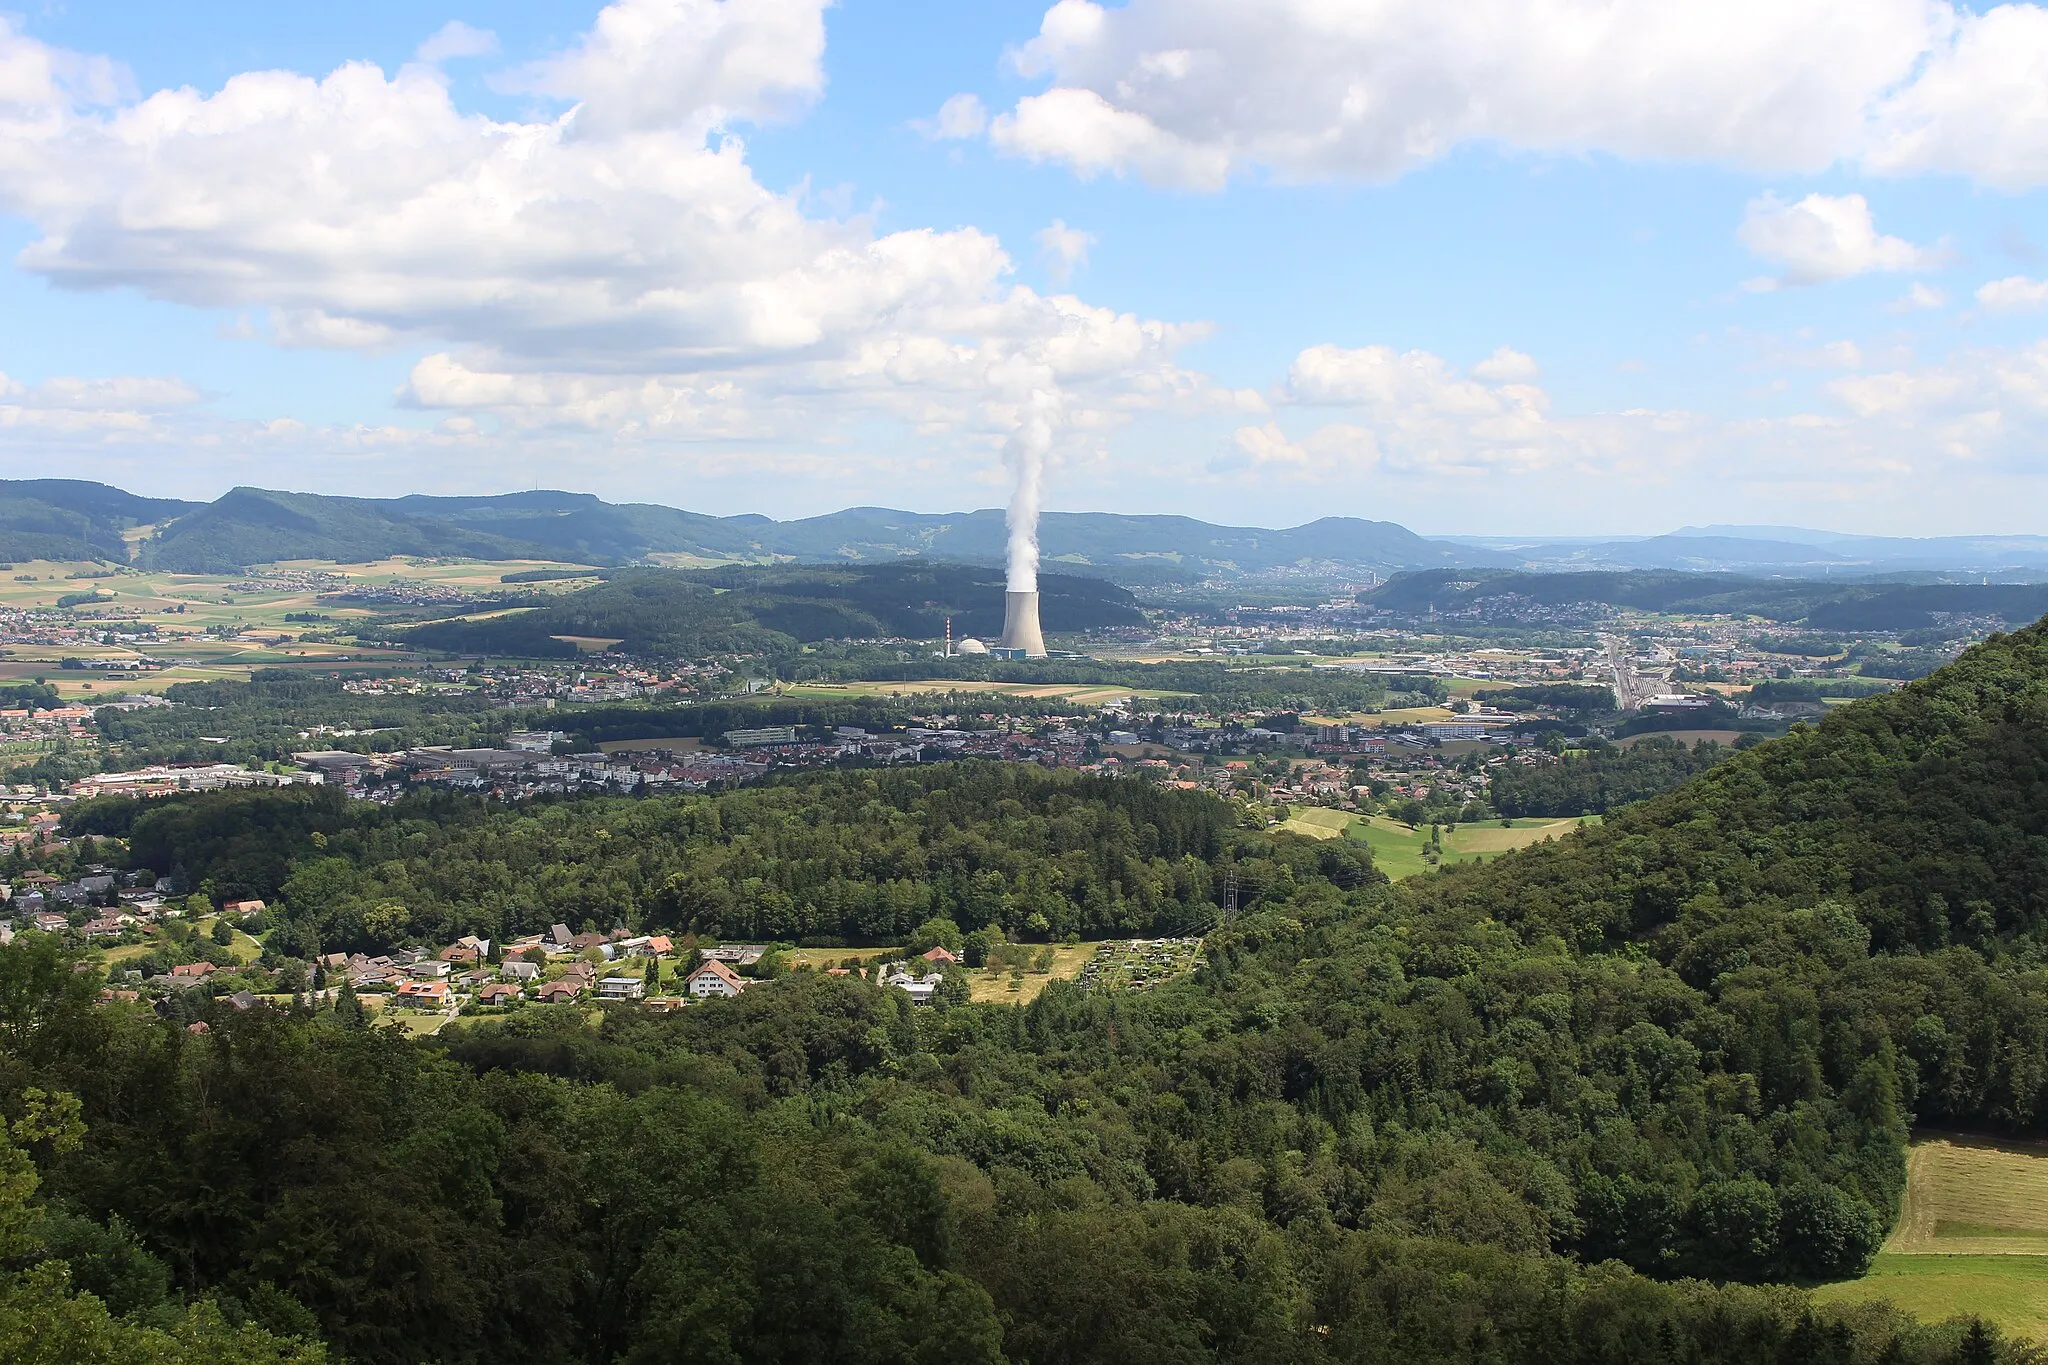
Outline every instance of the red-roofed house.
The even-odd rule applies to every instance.
[[[935,946],[921,955],[924,959],[931,962],[952,965],[957,964],[958,959],[953,953],[942,946]]]
[[[446,1003],[449,987],[445,981],[429,981],[408,980],[399,982],[395,994],[399,999],[420,1005],[441,1005]]]

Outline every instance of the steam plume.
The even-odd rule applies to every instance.
[[[1039,559],[1038,530],[1046,462],[1061,418],[1058,393],[1034,388],[1025,402],[1018,426],[1006,445],[1005,456],[1012,469],[1015,482],[1007,513],[1008,545],[1007,589],[1011,592],[1036,592]]]

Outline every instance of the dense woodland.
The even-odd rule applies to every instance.
[[[1542,762],[1535,766],[1505,765],[1493,769],[1488,792],[1494,808],[1506,817],[1569,817],[1604,813],[1673,790],[1725,757],[1729,751],[1715,742],[1702,741],[1688,747],[1673,739],[1652,735],[1625,747],[1600,744],[1563,753],[1553,762]]]
[[[107,1332],[237,1332],[247,1359],[293,1336],[361,1361],[1982,1361],[2039,1357],[1874,1309],[1813,1311],[1795,1285],[1857,1273],[1896,1214],[1908,1124],[2040,1134],[2047,1100],[2048,630],[1988,642],[1943,673],[1751,749],[1570,839],[1390,887],[1358,846],[1240,828],[1204,797],[1006,767],[830,777],[716,797],[492,809],[459,803],[359,813],[307,793],[204,796],[78,816],[175,876],[276,892],[301,936],[357,933],[348,908],[390,896],[428,937],[567,904],[634,922],[767,934],[807,927],[725,922],[767,904],[828,914],[910,882],[929,911],[1055,935],[1121,903],[1132,930],[1211,913],[1218,872],[1234,866],[1247,902],[1193,976],[1140,996],[1053,986],[1029,1006],[923,1009],[857,980],[800,973],[676,1017],[534,1008],[417,1044],[330,1013],[215,1010],[203,1036],[125,1006],[100,1007],[46,939],[0,952],[0,1086],[16,1154],[14,1266],[0,1324],[108,1311]],[[48,1292],[56,1256],[91,1299]]]
[[[615,640],[629,653],[698,658],[713,654],[787,652],[799,643],[845,638],[938,638],[949,616],[957,617],[957,638],[1000,631],[1005,614],[1001,569],[919,562],[899,565],[829,567],[729,568],[688,573],[659,569],[622,569],[599,584],[519,612],[484,619],[436,622],[394,632],[391,638],[430,649],[536,658],[577,657],[576,637]],[[1046,631],[1077,631],[1145,624],[1129,593],[1103,580],[1050,573],[1040,577],[1041,615]]]

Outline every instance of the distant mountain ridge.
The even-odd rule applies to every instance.
[[[359,560],[390,555],[532,558],[615,566],[669,555],[709,561],[863,563],[915,558],[994,563],[1004,557],[1007,532],[1000,510],[931,515],[868,507],[784,522],[757,515],[718,517],[650,504],[611,504],[589,495],[542,490],[476,498],[413,496],[381,501],[241,488],[172,521],[140,551],[146,567],[185,572],[222,572],[256,563],[293,559]],[[1196,580],[1213,572],[1253,574],[1310,566],[1386,573],[1405,569],[1513,562],[1497,555],[1427,540],[1393,523],[1334,517],[1283,530],[1217,526],[1186,517],[1054,512],[1041,521],[1042,551],[1049,568],[1064,564],[1140,581],[1174,577]]]
[[[0,480],[0,559],[101,559],[178,572],[232,572],[253,564],[302,559],[355,562],[391,556],[517,558],[615,567],[637,563],[881,563],[912,558],[995,565],[1005,558],[1006,526],[1000,509],[928,514],[865,506],[785,522],[761,515],[716,516],[648,503],[609,503],[591,494],[546,490],[468,497],[357,498],[238,487],[210,503],[142,497],[85,480]],[[1699,526],[1650,537],[1425,537],[1392,522],[1333,516],[1285,529],[1217,525],[1185,516],[1050,511],[1040,525],[1046,568],[1067,568],[1135,586],[1246,578],[1341,579],[1440,569],[1484,570],[1726,573],[1797,579],[1962,574],[2019,581],[2048,580],[2048,536],[1871,537],[1784,526]]]

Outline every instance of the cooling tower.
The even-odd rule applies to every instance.
[[[1044,657],[1046,652],[1039,621],[1039,595],[1036,591],[1020,592],[1006,592],[1006,621],[999,644],[1002,648],[1020,650],[1028,657]]]

